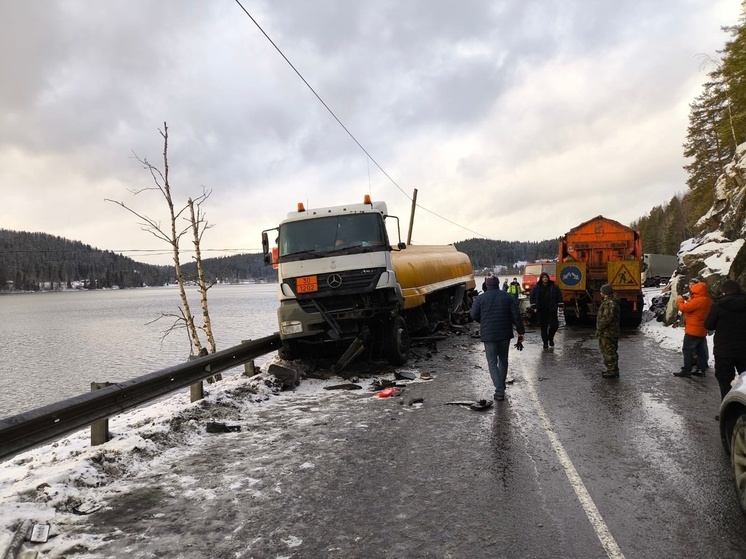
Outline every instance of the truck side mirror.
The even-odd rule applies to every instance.
[[[262,246],[264,261],[265,265],[269,265],[272,264],[272,260],[271,255],[269,251],[269,242],[267,232],[263,230],[262,235]]]

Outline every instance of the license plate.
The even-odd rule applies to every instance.
[[[317,276],[312,276],[301,277],[296,279],[296,288],[298,293],[305,293],[316,292],[318,291]]]

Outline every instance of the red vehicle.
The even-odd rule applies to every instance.
[[[524,293],[530,292],[539,280],[540,275],[543,273],[548,273],[551,280],[556,281],[556,262],[547,260],[543,260],[526,265],[524,271],[522,288]]]

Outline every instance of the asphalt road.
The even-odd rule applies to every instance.
[[[73,529],[100,536],[105,543],[93,555],[73,550],[65,557],[302,558],[330,557],[349,558],[746,558],[746,521],[736,503],[728,461],[720,445],[716,415],[720,397],[715,378],[678,379],[670,374],[680,368],[680,354],[661,348],[640,333],[626,333],[620,343],[621,379],[601,379],[601,359],[591,329],[561,329],[555,349],[543,350],[537,332],[529,332],[524,352],[511,351],[508,396],[484,412],[446,403],[491,397],[492,390],[480,341],[466,333],[441,342],[430,357],[422,347],[411,368],[433,374],[434,380],[410,383],[399,397],[378,400],[371,391],[313,391],[286,395],[272,409],[259,406],[232,419],[244,426],[241,432],[216,435],[180,462],[153,470],[140,487],[109,502],[107,507],[82,519]],[[412,398],[424,398],[423,404],[408,405]],[[360,379],[366,389],[371,379]]]

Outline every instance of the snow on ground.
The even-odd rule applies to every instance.
[[[640,327],[640,331],[656,340],[660,346],[675,351],[681,350],[684,333],[682,328],[677,328],[665,326],[662,322],[658,322],[654,317],[652,320],[643,322]],[[645,299],[645,309],[649,308],[652,298],[660,295],[661,290],[658,288],[642,289]],[[712,345],[711,339],[707,344]]]
[[[101,508],[111,496],[145,482],[148,472],[177,462],[210,435],[205,433],[204,424],[211,421],[230,424],[251,408],[282,405],[290,398],[302,398],[320,392],[327,382],[307,379],[293,392],[278,392],[269,386],[271,379],[264,372],[254,377],[228,376],[221,382],[206,386],[206,399],[191,404],[188,394],[178,394],[110,420],[111,441],[102,446],[90,447],[90,431],[86,429],[50,444],[21,454],[0,464],[0,553],[8,547],[18,526],[25,519],[52,525],[48,543],[34,545],[34,549],[49,557],[59,557],[76,544],[85,549],[94,550],[99,544],[94,538],[72,541],[57,525],[61,522],[74,523],[76,518]],[[654,319],[640,326],[643,333],[652,337],[663,347],[676,351],[680,349],[683,336],[683,329],[667,327]],[[646,309],[652,298],[660,293],[660,289],[645,289]]]

